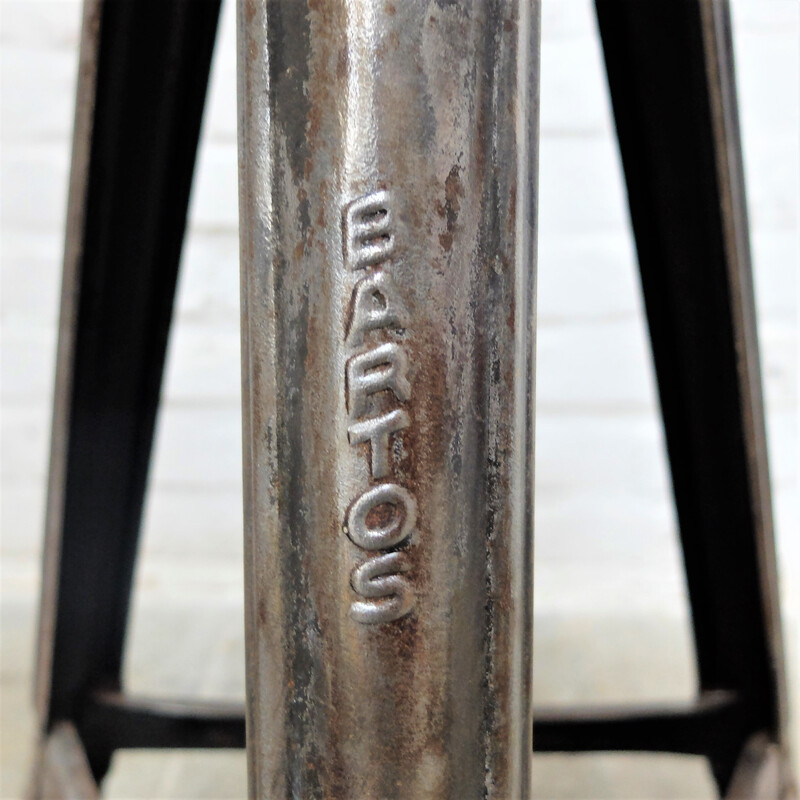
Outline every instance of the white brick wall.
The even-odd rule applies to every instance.
[[[543,0],[537,459],[537,616],[569,614],[576,618],[645,614],[685,622],[679,555],[625,199],[590,0]],[[226,607],[238,608],[241,548],[235,72],[233,3],[228,0],[219,39],[194,192],[148,503],[133,634],[133,653],[148,652],[147,608],[168,599],[180,606],[210,595]],[[4,590],[33,598],[41,539],[62,235],[64,221],[80,9],[76,1],[0,0],[2,277],[0,315],[2,342],[2,540]],[[798,289],[800,4],[795,0],[734,0],[735,36],[778,539],[788,616],[788,639],[796,646],[800,568],[800,500],[798,496]],[[146,660],[134,655],[133,682],[163,685],[165,677],[147,677]],[[192,646],[187,640],[182,665],[192,664]],[[690,671],[680,691],[691,689]],[[236,652],[224,664],[239,664]]]

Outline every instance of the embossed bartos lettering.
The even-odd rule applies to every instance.
[[[350,615],[357,621],[365,624],[386,622],[401,618],[410,612],[414,605],[413,589],[404,575],[410,568],[406,554],[395,551],[379,555],[364,562],[355,568],[351,576],[351,585],[355,592],[368,600],[369,601],[355,601],[351,604]],[[380,604],[369,600],[381,600]]]
[[[348,408],[351,418],[361,417],[367,410],[368,396],[384,390],[391,390],[399,401],[409,401],[411,390],[407,376],[408,364],[406,354],[397,343],[391,342],[373,348],[355,356],[347,362],[347,392]]]
[[[412,611],[415,601],[409,556],[405,549],[410,545],[417,522],[417,502],[410,490],[396,482],[384,481],[392,472],[392,439],[413,423],[408,405],[412,399],[408,354],[400,341],[409,322],[407,309],[386,267],[395,250],[396,241],[391,193],[385,189],[357,198],[345,208],[343,215],[344,262],[349,271],[367,270],[367,274],[356,283],[352,292],[350,317],[345,327],[345,343],[358,350],[347,359],[345,370],[345,401],[348,415],[347,436],[351,446],[369,444],[369,465],[370,483],[350,504],[343,527],[349,539],[369,556],[355,566],[351,574],[351,587],[360,599],[351,602],[350,615],[355,621],[366,624],[386,623],[402,618]]]
[[[381,328],[405,328],[407,324],[407,312],[389,275],[383,270],[378,270],[371,273],[357,283],[353,292],[353,304],[352,319],[348,336],[349,342],[354,345],[362,345],[365,332]]]
[[[347,534],[354,543],[366,550],[377,550],[391,548],[405,541],[413,530],[416,523],[416,501],[406,489],[394,483],[383,483],[366,490],[351,506],[347,516]],[[368,524],[368,515],[380,505],[389,505],[393,506],[392,518],[388,524],[373,527]]]
[[[371,448],[371,474],[374,479],[381,478],[387,475],[390,469],[389,460],[390,435],[406,428],[410,425],[410,419],[408,413],[403,409],[396,409],[388,413],[351,424],[348,428],[348,437],[351,444],[357,444],[369,441]]]
[[[348,206],[345,213],[344,239],[346,264],[350,270],[362,269],[387,260],[394,250],[394,235],[392,231],[393,223],[389,193],[385,191],[377,191],[357,199]]]

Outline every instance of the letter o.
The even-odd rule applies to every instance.
[[[416,500],[405,488],[393,483],[385,483],[370,488],[355,500],[348,511],[346,520],[348,537],[358,546],[369,551],[388,549],[403,542],[413,531],[417,521],[417,509]],[[367,517],[374,508],[384,504],[391,504],[402,512],[402,522],[398,512],[387,526],[374,528],[367,526]]]

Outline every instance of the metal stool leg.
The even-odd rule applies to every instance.
[[[64,269],[46,529],[45,559],[38,647],[37,700],[41,738],[40,759],[55,751],[46,741],[56,722],[69,721],[82,740],[95,781],[107,770],[114,744],[90,733],[85,724],[86,709],[96,691],[119,689],[129,596],[164,358],[194,162],[219,7],[217,0],[157,2],[88,0],[85,7]]]
[[[752,761],[756,741],[775,743],[761,749],[764,758],[781,760],[780,780],[771,797],[787,790],[785,693],[765,431],[728,5],[717,0],[597,0],[596,4],[628,192],[664,422],[694,626],[701,697],[724,690],[735,706],[707,743],[710,762],[721,793],[726,793],[740,757]]]
[[[246,553],[247,557],[248,743],[252,797],[355,798],[526,798],[531,795],[532,373],[539,3],[508,1],[445,4],[244,0],[239,4],[241,205]]]

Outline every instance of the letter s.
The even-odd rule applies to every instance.
[[[399,552],[393,552],[379,555],[371,558],[356,567],[351,574],[351,585],[354,590],[369,601],[355,601],[351,604],[350,615],[355,621],[366,624],[374,624],[394,621],[408,614],[414,606],[413,590],[409,582],[402,574],[410,569],[406,554]]]

